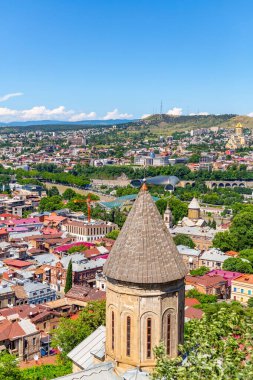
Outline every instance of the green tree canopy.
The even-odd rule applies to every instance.
[[[107,233],[105,237],[115,240],[116,240],[119,234],[120,230],[114,230],[112,231],[108,233]]]
[[[0,353],[0,379],[11,380],[22,380],[22,376],[20,371],[18,367],[18,362],[16,357],[12,355],[5,351]]]
[[[81,312],[76,320],[72,320],[68,318],[62,318],[58,326],[58,328],[52,331],[52,346],[56,348],[59,347],[62,349],[61,355],[63,359],[66,359],[66,355],[83,340],[88,336],[101,325],[105,325],[105,301],[96,301],[92,302],[89,302],[85,308]]]
[[[176,235],[173,239],[176,245],[182,245],[186,246],[190,248],[195,248],[195,244],[192,239],[188,236],[183,234],[180,234]]]
[[[155,350],[157,360],[157,364],[153,378],[159,380],[195,380],[204,379],[208,380],[247,379],[251,379],[253,372],[253,363],[252,359],[253,351],[252,345],[253,327],[253,315],[251,310],[241,308],[240,312],[232,306],[220,306],[211,316],[206,314],[199,320],[194,318],[186,324],[184,345],[180,349],[180,356],[175,359],[169,359],[166,354],[163,346],[159,346]]]
[[[72,260],[70,260],[68,265],[66,278],[66,282],[65,286],[64,291],[66,294],[72,287],[73,278],[72,265]]]
[[[60,195],[59,192],[58,188],[55,186],[53,186],[47,190],[47,194],[49,198],[50,197]]]
[[[252,264],[244,259],[231,257],[225,260],[222,267],[224,270],[233,271],[244,273],[253,273],[253,271]]]
[[[55,195],[51,197],[46,197],[42,198],[39,204],[39,211],[43,212],[44,211],[53,212],[51,211],[58,210],[64,208],[64,204],[63,204],[61,196],[57,195]]]
[[[77,194],[73,189],[69,188],[65,190],[62,195],[63,199],[67,200],[71,200],[71,199],[76,197]]]
[[[211,270],[208,267],[202,266],[198,268],[190,271],[190,274],[193,276],[201,276],[209,272]]]

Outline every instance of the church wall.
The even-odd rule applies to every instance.
[[[152,288],[147,289],[129,284],[120,285],[115,282],[108,281],[107,286],[107,304],[106,327],[106,347],[107,359],[116,361],[119,367],[134,367],[138,366],[151,371],[155,365],[155,360],[153,352],[153,348],[159,345],[161,341],[166,341],[166,337],[168,314],[170,314],[171,327],[170,332],[170,357],[176,357],[178,344],[183,342],[184,310],[184,282],[181,280],[174,283],[161,286],[154,285]],[[131,319],[131,344],[130,355],[127,355],[127,319],[128,315]],[[151,321],[151,354],[148,354],[148,345],[147,322],[150,317]],[[112,311],[114,314],[114,350],[112,347]]]

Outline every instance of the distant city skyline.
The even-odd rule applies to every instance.
[[[108,0],[76,0],[72,2],[65,0],[58,1],[50,0],[1,0],[0,45],[1,56],[0,65],[0,122],[50,120],[76,121],[85,120],[134,119],[160,112],[161,100],[163,105],[163,112],[175,115],[188,114],[217,114],[232,113],[253,116],[253,104],[251,98],[253,79],[253,52],[251,48],[253,32],[252,18],[253,4],[251,0],[215,0],[208,2],[197,0],[178,1],[154,0],[130,0],[126,1]]]

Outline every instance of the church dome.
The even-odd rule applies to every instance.
[[[104,266],[104,274],[109,278],[121,281],[139,284],[160,284],[175,281],[184,278],[187,272],[186,268],[174,242],[158,210],[146,188],[146,184],[144,183],[121,231]]]
[[[195,210],[198,209],[196,210],[200,209],[200,206],[196,198],[194,197],[190,203],[188,207],[188,209],[193,209]]]

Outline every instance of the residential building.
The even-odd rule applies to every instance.
[[[209,270],[216,269],[221,269],[224,262],[224,261],[230,257],[220,250],[216,248],[210,248],[210,249],[203,252],[199,259],[199,266],[205,266],[209,268],[211,269]]]
[[[242,273],[229,271],[224,270],[220,269],[214,269],[216,270],[212,270],[206,274],[209,276],[219,275],[219,276],[223,277],[223,279],[227,281],[227,298],[230,298],[231,296],[231,286],[232,280],[235,280],[242,275]]]
[[[247,302],[252,296],[253,298],[253,275],[251,274],[240,274],[242,275],[236,278],[231,281],[231,299],[237,301],[238,301],[244,304],[247,304]]]
[[[207,250],[212,246],[212,242],[214,237],[217,232],[217,230],[207,227],[201,227],[195,226],[191,227],[181,226],[174,226],[174,227],[170,229],[170,233],[174,236],[178,235],[179,234],[183,234],[188,236],[192,239],[196,246],[196,248],[202,251]]]
[[[15,293],[11,286],[7,284],[3,284],[1,285],[0,286],[0,309],[8,306],[12,306],[15,305]]]
[[[206,274],[207,275],[199,276],[193,276],[187,275],[185,281],[186,285],[190,285],[194,287],[198,292],[209,295],[215,295],[219,298],[224,299],[222,298],[226,299],[228,294],[227,287],[228,289],[227,281],[223,279],[224,278],[218,275],[209,276]]]
[[[36,305],[45,303],[49,301],[52,301],[56,299],[56,291],[48,286],[50,285],[40,283],[40,282],[31,281],[27,280],[23,285],[17,285],[12,288],[16,291],[15,292],[17,300],[16,303],[17,305],[21,305],[25,303],[30,304]]]
[[[197,269],[199,266],[199,258],[201,254],[201,251],[197,249],[193,249],[186,246],[181,245],[177,246],[178,251],[182,257],[186,267],[187,267],[189,273],[190,270]]]
[[[17,356],[19,360],[29,360],[34,359],[34,354],[38,355],[40,348],[40,333],[37,329],[35,325],[28,319],[21,319],[15,314],[7,318],[0,317],[0,346],[8,351],[12,354]]]

